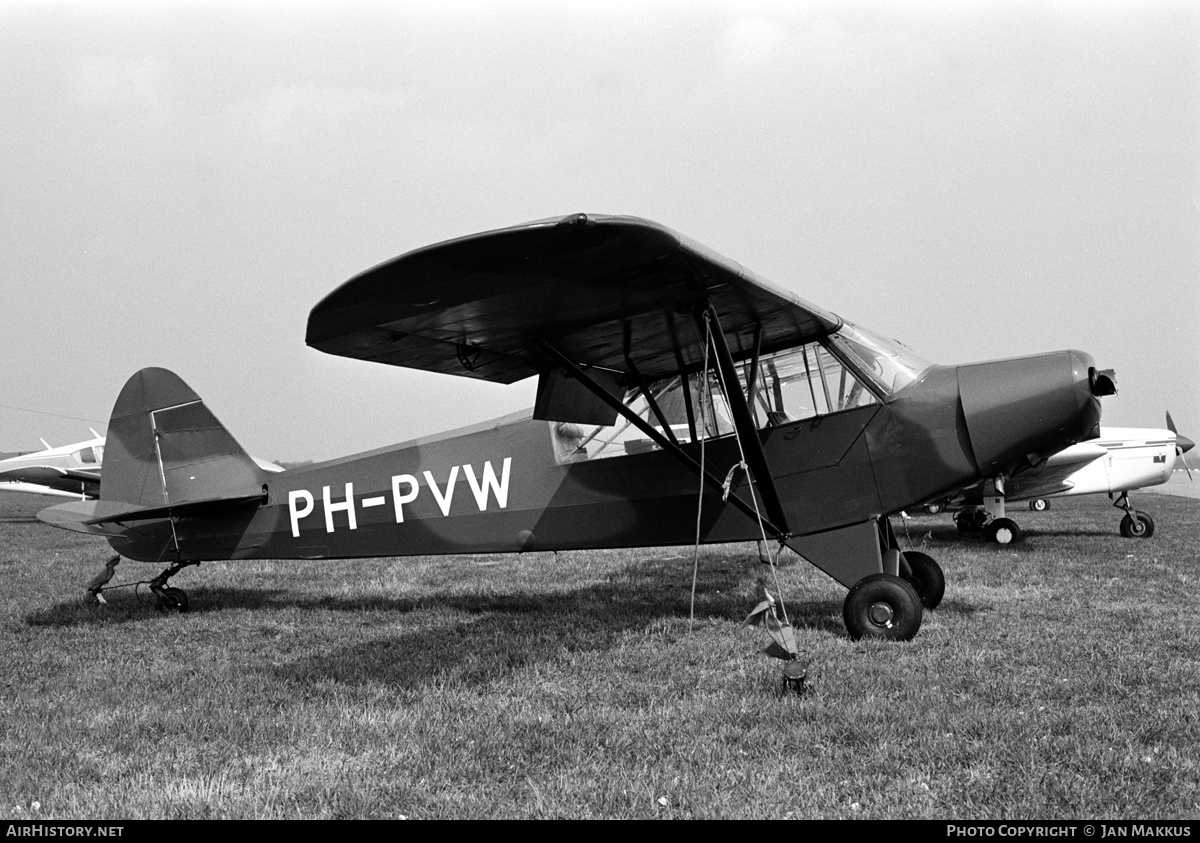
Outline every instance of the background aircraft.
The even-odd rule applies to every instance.
[[[1100,396],[1114,394],[1112,379],[1081,351],[1065,351],[959,366],[940,366],[763,280],[738,264],[655,223],[635,218],[577,214],[468,236],[413,251],[360,274],[325,297],[308,316],[307,343],[330,354],[503,383],[537,377],[535,410],[528,414],[267,476],[186,383],[165,368],[142,369],[129,379],[112,409],[101,498],[44,509],[38,518],[62,528],[105,536],[122,557],[171,564],[150,585],[166,607],[184,608],[187,597],[167,581],[186,566],[213,559],[339,558],[647,546],[776,539],[848,588],[842,615],[851,636],[909,640],[944,593],[944,576],[934,559],[901,549],[887,516],[993,475],[1010,474],[1033,454],[1051,455],[1099,433]]]
[[[99,498],[105,443],[105,437],[97,435],[93,439],[31,453],[15,455],[0,461],[0,492],[17,492],[77,498],[85,500]],[[251,457],[258,466],[268,472],[281,472],[284,468],[271,462]]]
[[[1021,540],[1020,526],[1006,515],[1006,502],[1029,500],[1031,510],[1041,511],[1049,507],[1051,498],[1072,495],[1106,494],[1115,499],[1114,505],[1126,512],[1120,523],[1120,533],[1126,537],[1148,538],[1154,534],[1155,524],[1149,513],[1133,509],[1128,496],[1129,491],[1165,483],[1169,480],[1177,458],[1187,468],[1185,453],[1195,445],[1191,440],[1178,434],[1172,419],[1167,413],[1167,429],[1101,427],[1099,438],[1073,445],[1038,463],[999,481],[991,479],[972,485],[950,499],[926,505],[926,512],[955,511],[954,521],[961,532],[984,532],[989,540],[1004,544]]]
[[[41,451],[17,455],[0,461],[0,491],[21,492],[88,499],[98,497],[105,439],[92,431],[96,438],[58,447],[49,447]]]

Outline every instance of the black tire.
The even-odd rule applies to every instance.
[[[973,510],[964,510],[959,512],[953,517],[958,531],[963,533],[978,532],[980,528],[979,517],[978,512]]]
[[[1029,506],[1031,511],[1040,512],[1048,510],[1050,507],[1050,502],[1044,499],[1037,499],[1030,501]]]
[[[851,638],[857,640],[864,638],[904,641],[912,639],[920,628],[923,611],[920,597],[911,585],[898,577],[881,573],[865,577],[850,589],[845,601],[843,611],[844,621]]]
[[[986,536],[989,541],[1004,545],[1016,543],[1022,539],[1022,532],[1017,523],[1007,518],[998,518],[990,522],[986,529]]]
[[[925,609],[933,609],[941,602],[945,591],[945,579],[943,571],[933,558],[921,552],[913,551],[904,551],[903,556],[912,573],[911,578],[905,578],[917,593]]]
[[[1154,522],[1149,514],[1141,511],[1135,511],[1137,522],[1127,513],[1120,523],[1120,534],[1127,538],[1149,538],[1154,534],[1155,526]]]
[[[181,589],[171,587],[167,587],[158,592],[159,599],[157,606],[161,612],[176,612],[183,613],[187,611],[188,605],[188,600],[186,592]]]

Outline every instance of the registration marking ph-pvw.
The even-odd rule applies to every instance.
[[[465,475],[479,512],[486,511],[493,496],[499,509],[507,508],[511,458],[507,457],[503,460],[500,478],[497,477],[491,461],[485,461],[480,478],[470,464],[452,467],[443,489],[439,485],[429,470],[422,471],[425,484],[433,495],[443,516],[449,515],[460,470]],[[349,530],[357,530],[357,516],[352,482],[345,482],[342,500],[334,501],[330,485],[323,486],[321,496],[327,533],[334,533],[336,528],[334,514],[345,512]],[[422,485],[416,476],[409,474],[399,474],[391,476],[391,495],[396,523],[404,523],[404,506],[414,502],[420,494]],[[292,536],[299,538],[299,521],[312,514],[315,507],[314,494],[305,488],[289,491],[288,502]],[[378,495],[364,498],[357,505],[364,509],[387,504],[387,495]]]

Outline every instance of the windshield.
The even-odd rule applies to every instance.
[[[919,378],[932,364],[925,360],[897,341],[880,337],[850,323],[845,323],[831,338],[838,348],[845,352],[890,396]]]

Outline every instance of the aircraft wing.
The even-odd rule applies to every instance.
[[[1107,455],[1108,449],[1091,442],[1084,442],[1069,447],[1052,455],[1036,466],[1015,474],[1006,480],[1006,498],[1011,501],[1045,497],[1069,491],[1075,485],[1069,478],[1086,465]],[[953,500],[964,505],[980,505],[983,501],[983,483],[977,483],[963,489]]]
[[[734,262],[654,222],[632,217],[576,214],[463,237],[406,253],[352,278],[323,299],[309,314],[306,343],[330,354],[511,384],[547,368],[538,345],[546,342],[577,364],[624,371],[627,352],[648,380],[700,367],[703,351],[692,310],[708,301],[715,307],[734,358],[750,355],[759,325],[763,354],[821,337],[840,327],[841,319],[754,275]]]
[[[24,483],[48,487],[55,490],[79,493],[81,484],[99,484],[101,477],[100,472],[47,466],[27,465],[0,470],[0,482]]]

